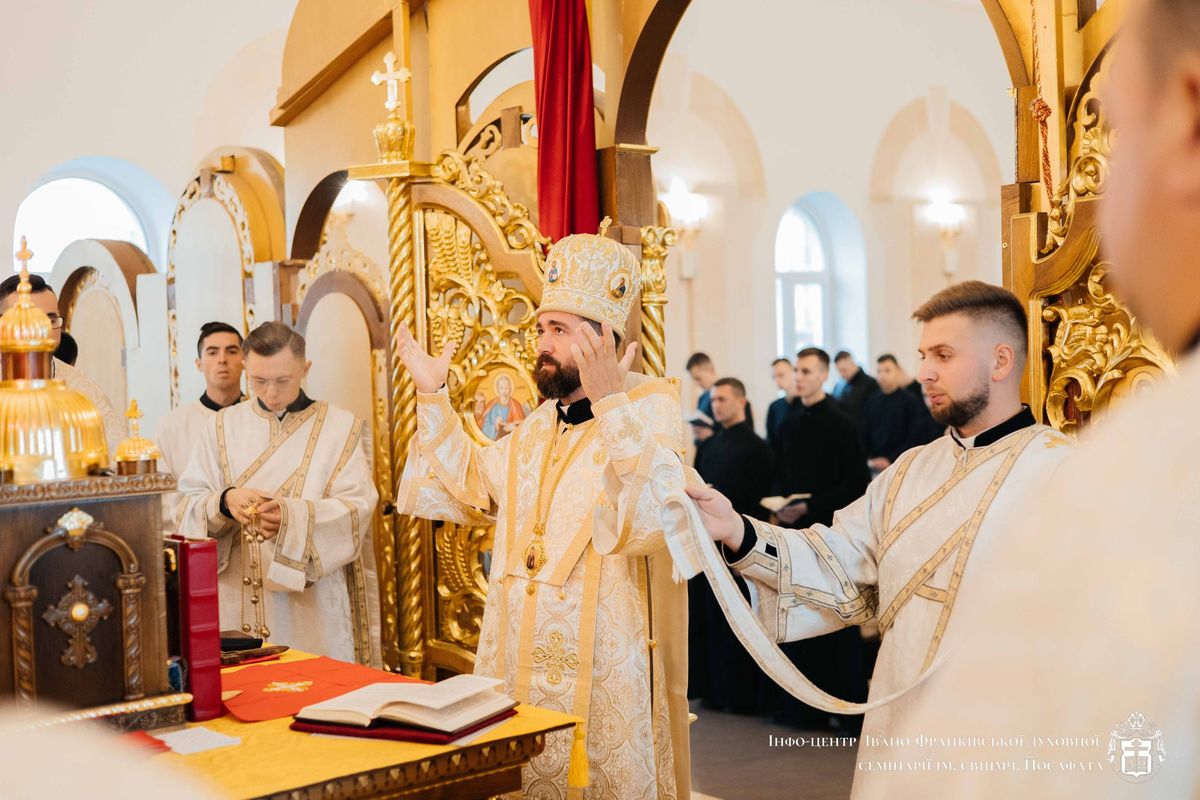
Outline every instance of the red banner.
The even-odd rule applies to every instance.
[[[599,206],[590,37],[585,0],[529,0],[533,43],[538,140],[538,217],[540,230],[553,241],[573,233],[595,233],[598,227]]]

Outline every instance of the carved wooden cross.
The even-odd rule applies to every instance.
[[[407,83],[411,77],[411,71],[403,67],[396,69],[397,58],[393,52],[389,51],[384,58],[386,72],[375,71],[371,77],[372,83],[377,86],[386,81],[388,96],[385,106],[389,112],[395,111],[399,104],[398,92],[400,83]]]
[[[72,639],[61,658],[63,664],[81,669],[96,660],[97,653],[88,636],[99,622],[111,614],[113,607],[107,600],[102,600],[86,589],[87,582],[77,574],[67,585],[70,590],[53,606],[48,607],[42,616],[47,623],[58,627]]]

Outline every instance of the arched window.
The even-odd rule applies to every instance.
[[[60,178],[40,185],[23,200],[17,210],[13,241],[19,242],[21,236],[26,236],[35,256],[30,268],[43,273],[49,273],[63,250],[75,240],[93,238],[129,241],[144,251],[148,250],[146,233],[140,218],[119,195],[103,183],[85,178]],[[20,268],[14,260],[14,269]]]
[[[826,246],[812,217],[800,208],[792,207],[784,214],[777,231],[775,253],[778,352],[787,357],[806,346],[826,347],[832,337],[832,304],[829,262]]]

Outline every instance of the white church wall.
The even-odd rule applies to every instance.
[[[181,192],[200,158],[218,146],[233,144],[261,148],[283,159],[282,131],[267,124],[278,86],[284,38],[296,0],[262,0],[251,3],[223,0],[194,3],[147,4],[139,0],[108,0],[104,3],[72,4],[69,11],[54,3],[0,3],[0,28],[8,33],[4,48],[0,48],[0,103],[8,112],[0,136],[0,215],[6,238],[20,202],[37,184],[63,175],[64,162],[93,156],[128,163],[163,188],[141,185],[132,178],[114,187],[145,215],[152,262],[162,270],[174,199]],[[163,191],[172,199],[164,209]],[[106,177],[67,171],[84,177]]]
[[[676,173],[686,179],[691,190],[709,196],[714,209],[690,244],[696,274],[689,291],[673,292],[668,310],[668,370],[688,383],[682,364],[693,349],[710,352],[720,371],[746,380],[760,425],[766,404],[776,395],[768,365],[777,356],[773,250],[778,222],[790,205],[811,192],[828,192],[840,200],[861,226],[865,245],[868,338],[857,359],[865,363],[892,350],[915,370],[915,329],[908,319],[918,295],[946,285],[925,228],[908,213],[880,213],[872,188],[874,160],[891,122],[902,109],[939,87],[976,122],[991,161],[1004,167],[973,201],[960,240],[960,276],[999,280],[999,184],[1011,181],[1013,143],[1011,86],[996,37],[984,11],[976,5],[940,0],[883,3],[840,0],[795,0],[786,4],[756,0],[736,5],[692,4],[671,42],[652,107],[647,142],[661,148],[654,161],[656,180],[664,186]],[[728,109],[693,109],[697,85],[708,83],[728,100]],[[751,189],[737,168],[755,162],[763,183]],[[973,187],[980,171],[955,156],[951,170],[965,170]],[[899,186],[911,206],[933,199],[919,197],[920,186]],[[694,327],[672,324],[675,317],[695,316]],[[977,142],[968,155],[979,161]],[[671,277],[670,288],[684,282]]]

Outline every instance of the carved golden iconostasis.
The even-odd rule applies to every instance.
[[[415,432],[415,387],[391,351],[394,334],[404,323],[430,351],[456,341],[449,389],[468,429],[481,444],[501,434],[536,402],[529,375],[535,358],[532,332],[548,242],[536,226],[537,123],[532,81],[517,82],[473,105],[477,89],[510,58],[531,46],[526,0],[345,0],[299,0],[288,32],[272,124],[283,128],[285,168],[262,151],[227,146],[206,155],[180,193],[163,275],[119,254],[103,269],[90,254],[63,265],[64,314],[74,316],[92,292],[103,290],[113,298],[96,326],[121,327],[130,387],[147,375],[172,375],[165,398],[137,396],[142,405],[170,407],[200,394],[191,354],[200,321],[225,318],[246,328],[272,318],[298,327],[320,354],[312,391],[367,418],[380,503],[374,530],[375,575],[351,576],[361,601],[381,604],[384,664],[416,675],[471,669],[483,606],[492,528],[432,524],[395,515],[391,502]],[[1074,430],[1170,369],[1170,361],[1108,292],[1095,212],[1113,142],[1097,92],[1124,1],[1110,0],[1097,10],[1088,0],[982,0],[1012,79],[1016,131],[1015,182],[1000,190],[1005,283],[1029,303],[1032,356],[1026,378],[1027,398],[1040,416],[1063,430]],[[594,0],[589,7],[594,61],[605,83],[594,99],[602,212],[615,220],[609,234],[641,257],[645,295],[627,334],[641,341],[642,371],[664,375],[668,255],[677,238],[658,202],[645,126],[660,63],[689,0]],[[369,181],[376,215],[359,214],[349,228],[334,206],[350,180]],[[385,110],[387,76],[397,77],[395,109]],[[153,347],[146,331],[168,332],[169,352]],[[165,282],[162,308],[149,301],[157,280]]]

